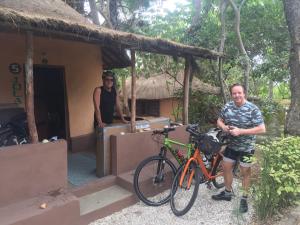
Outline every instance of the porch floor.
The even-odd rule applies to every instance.
[[[84,152],[82,153],[69,153],[68,156],[68,178],[69,186],[80,186],[88,183],[97,179],[99,178],[96,175],[96,159],[95,155],[91,153]]]

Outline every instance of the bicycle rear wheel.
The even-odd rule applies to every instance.
[[[166,203],[170,200],[171,195],[170,193],[172,182],[176,173],[176,168],[174,164],[168,159],[161,156],[152,156],[142,161],[138,166],[135,172],[134,177],[134,188],[135,192],[139,199],[147,205],[152,206],[159,206]]]
[[[223,170],[221,162],[222,161],[222,157],[218,157],[218,158],[212,170],[212,176],[218,176],[214,179],[212,179],[212,182],[214,186],[218,189],[222,188],[224,187],[224,183]]]
[[[183,174],[185,166],[180,167],[177,172],[174,179],[172,186],[170,203],[173,213],[177,216],[181,216],[185,214],[190,210],[194,203],[196,199],[198,193],[200,181],[200,176],[201,172],[198,166],[193,162],[189,165],[189,167],[186,173],[187,174]],[[179,185],[182,176],[184,176],[183,182],[182,185]],[[191,177],[193,179],[189,188],[188,187]]]

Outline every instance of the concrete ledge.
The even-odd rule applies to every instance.
[[[75,196],[69,193],[58,193],[52,192],[52,195],[47,195],[33,198],[7,206],[7,207],[0,208],[0,220],[1,225],[66,225],[79,225],[79,218],[80,214],[79,201]],[[41,210],[40,205],[44,203],[47,203],[47,208]]]
[[[4,147],[0,151],[0,207],[2,207],[10,204],[47,193],[49,191],[61,188],[65,188],[67,185],[67,146],[65,140],[59,140],[59,141],[43,144],[43,143]]]
[[[111,139],[112,163],[112,175],[118,175],[135,169],[140,162],[149,156],[158,155],[161,145],[156,142],[152,139],[152,131],[147,132],[135,133],[127,133],[123,135],[120,134],[116,135],[111,135]],[[175,131],[171,132],[170,133],[169,137],[183,143],[188,143],[189,133],[185,131],[185,126],[177,127]]]

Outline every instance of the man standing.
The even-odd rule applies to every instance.
[[[103,86],[95,88],[93,96],[94,108],[95,112],[94,113],[94,117],[95,127],[99,127],[102,128],[106,126],[107,124],[111,124],[113,121],[113,116],[115,108],[116,106],[116,110],[120,116],[123,123],[127,123],[127,122],[124,118],[121,110],[119,97],[114,85],[114,81],[115,81],[113,72],[111,71],[105,71],[103,74],[102,78],[103,82]]]
[[[217,200],[223,200],[230,201],[233,195],[232,191],[233,173],[232,175],[233,166],[237,160],[239,160],[242,179],[243,194],[240,203],[240,212],[244,213],[248,211],[248,202],[247,204],[248,190],[250,185],[251,165],[251,159],[254,155],[256,134],[265,133],[265,127],[261,112],[257,106],[252,103],[247,101],[244,92],[245,90],[243,86],[239,84],[235,84],[230,87],[231,96],[233,100],[225,105],[221,112],[217,122],[218,127],[224,131],[229,133],[233,136],[230,143],[225,150],[223,160],[223,165],[225,190],[218,194],[212,196],[212,199]]]

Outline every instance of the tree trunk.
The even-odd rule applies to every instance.
[[[31,143],[38,143],[38,135],[35,121],[34,108],[34,97],[33,76],[33,36],[31,32],[27,32],[26,35],[26,59],[25,70],[26,90],[26,104],[25,102],[26,108],[27,117],[29,133]]]
[[[116,0],[110,0],[109,3],[109,14],[110,14],[109,16],[111,24],[113,29],[116,29],[118,25],[118,17],[117,2]]]
[[[93,23],[100,26],[99,16],[98,15],[98,11],[97,9],[95,0],[89,0],[89,3],[91,12],[91,16]]]
[[[273,100],[273,92],[274,84],[272,80],[270,78],[269,83],[268,87],[269,85],[268,92],[268,98],[271,100]]]
[[[225,16],[225,12],[227,8],[228,4],[227,5],[227,0],[221,0],[220,5],[220,11],[221,29],[221,34],[219,51],[220,53],[224,53],[224,49],[226,38],[226,27]],[[226,103],[227,101],[227,96],[225,91],[225,87],[223,73],[223,60],[224,59],[220,58],[218,60],[219,69],[218,76],[221,90],[221,94],[223,99],[223,102]]]
[[[223,60],[224,59],[220,58],[218,60],[219,65],[219,69],[218,74],[220,86],[221,92],[222,97],[224,105],[228,100],[227,99],[227,95],[226,95],[224,82],[223,73]]]
[[[292,135],[300,135],[300,87],[300,28],[300,0],[284,0],[284,6],[285,14],[290,35],[291,39],[291,46],[289,63],[291,76],[290,82],[291,96],[291,103],[288,112],[285,125],[285,133]]]
[[[184,79],[184,90],[183,113],[183,124],[186,125],[188,124],[188,116],[189,98],[189,80],[191,75],[192,69],[191,60],[190,58],[186,58],[185,61]]]
[[[131,127],[131,131],[132,133],[136,132],[136,97],[136,76],[135,59],[135,51],[133,50],[131,50],[131,73],[132,77],[131,92]]]
[[[235,29],[238,40],[239,48],[243,56],[242,63],[242,64],[244,68],[244,80],[245,92],[246,96],[248,95],[249,83],[249,77],[251,68],[250,59],[244,47],[240,32],[240,11],[243,5],[246,1],[247,0],[243,0],[240,5],[241,6],[237,7],[233,0],[229,0],[230,3],[234,11],[235,15]]]

